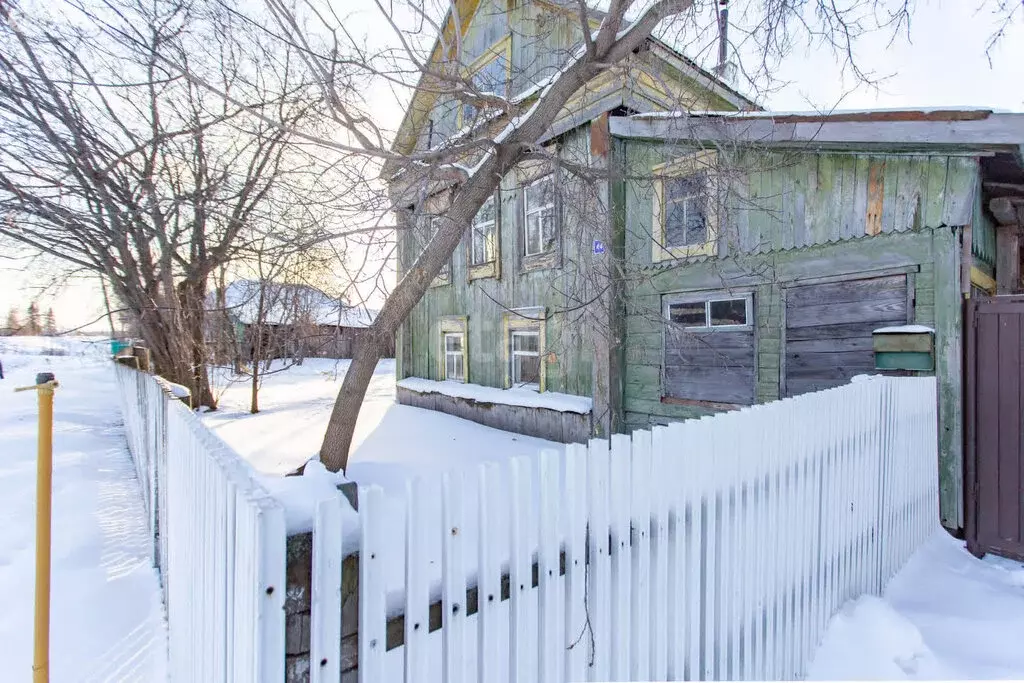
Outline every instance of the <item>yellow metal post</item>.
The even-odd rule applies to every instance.
[[[39,412],[38,435],[36,530],[36,566],[35,591],[33,683],[48,683],[51,555],[52,457],[53,399],[57,383],[51,373],[39,373],[36,378],[36,386],[15,389],[19,391],[36,389],[38,398]]]

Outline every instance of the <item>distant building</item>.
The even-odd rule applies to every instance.
[[[207,320],[207,338],[217,362],[251,362],[255,358],[352,358],[363,336],[378,312],[363,306],[354,306],[311,286],[252,280],[235,280],[210,299]],[[386,354],[393,355],[393,349],[389,349]]]

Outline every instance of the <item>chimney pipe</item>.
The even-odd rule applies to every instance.
[[[720,11],[718,15],[719,36],[718,55],[718,63],[715,71],[720,78],[725,76],[728,53],[728,40],[727,36],[728,28],[728,0],[719,0]]]

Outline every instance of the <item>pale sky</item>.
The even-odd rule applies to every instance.
[[[789,84],[762,104],[771,110],[845,109],[968,106],[1024,111],[1024,26],[1019,18],[991,54],[991,65],[985,53],[986,43],[997,26],[991,14],[978,10],[983,0],[918,0],[912,23],[909,44],[904,37],[887,47],[888,35],[862,39],[856,49],[861,66],[879,76],[891,74],[877,89],[862,86],[850,92],[853,78],[842,79],[838,63],[830,52],[821,48],[798,48],[784,61],[775,77]],[[66,286],[55,296],[40,296],[40,308],[54,307],[60,327],[80,326],[102,315],[103,307],[97,284],[77,283]],[[0,251],[0,314],[4,315],[12,304],[22,309],[50,277],[51,266],[40,276],[26,270],[25,261],[8,261]],[[104,330],[104,320],[94,326]],[[394,107],[380,107],[386,111]]]

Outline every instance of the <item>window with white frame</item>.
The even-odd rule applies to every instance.
[[[512,330],[510,344],[510,363],[509,374],[512,386],[540,389],[540,333],[538,328],[531,330]]]
[[[686,247],[705,244],[708,239],[708,230],[706,210],[707,182],[707,173],[699,173],[690,176],[666,179],[665,183],[664,208],[664,223],[665,247],[671,248]]]
[[[462,382],[466,382],[465,365],[465,334],[461,332],[444,332],[443,336],[444,352],[444,379]]]
[[[670,302],[666,304],[668,318],[670,322],[688,329],[699,329],[748,327],[751,323],[752,296],[748,295],[732,298],[720,298],[691,301]]]
[[[486,201],[478,212],[472,224],[472,229],[470,245],[470,266],[483,265],[494,261],[496,257],[496,238],[498,205],[493,196]]]
[[[525,186],[524,192],[524,252],[527,257],[554,251],[557,241],[557,228],[555,211],[554,178],[553,174],[549,174]]]

